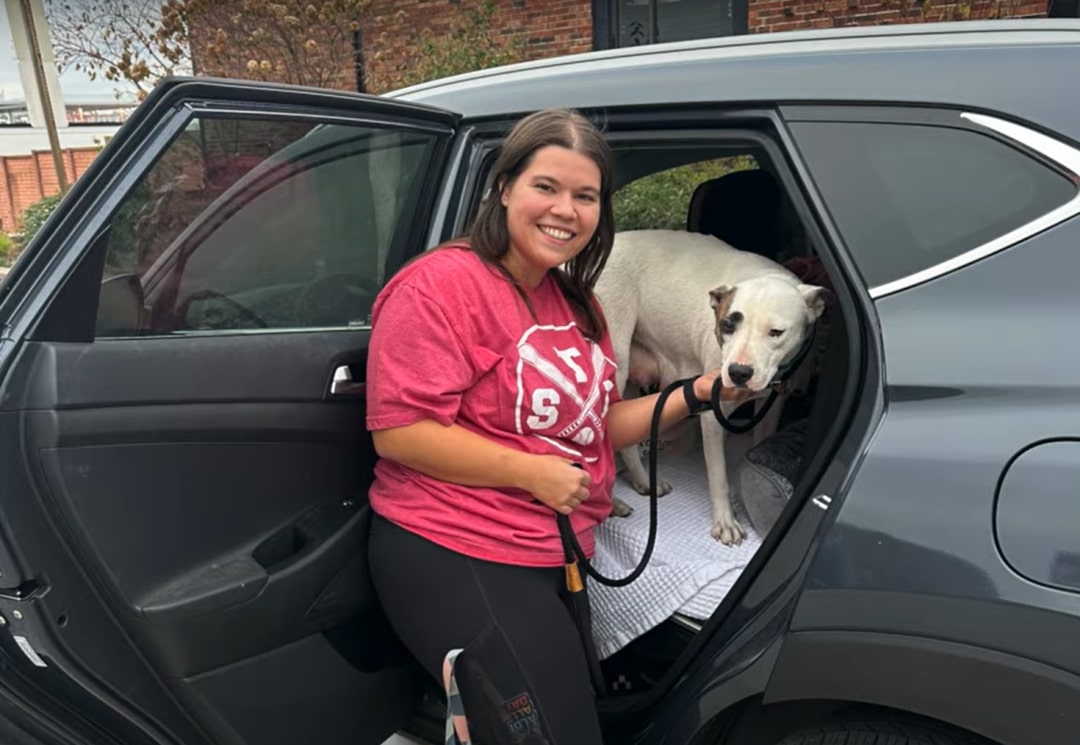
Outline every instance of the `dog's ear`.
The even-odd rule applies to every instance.
[[[735,288],[723,285],[714,289],[709,292],[710,300],[710,307],[715,310],[725,305],[730,303]]]
[[[806,284],[799,284],[798,289],[806,303],[810,313],[811,321],[816,321],[824,311],[826,307],[826,300],[828,292],[826,288],[818,286]]]

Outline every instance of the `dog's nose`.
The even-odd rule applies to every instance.
[[[731,380],[736,386],[743,386],[750,380],[753,375],[754,371],[752,367],[748,365],[736,364],[731,364],[728,369],[728,373]]]

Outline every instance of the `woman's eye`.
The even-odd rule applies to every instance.
[[[596,201],[596,197],[591,194],[581,194],[578,198],[583,201],[588,203],[592,203]]]
[[[779,337],[783,335],[784,331],[783,329],[772,329],[768,332],[770,337]]]
[[[546,192],[553,192],[554,190],[550,185],[546,184],[537,184],[536,187],[538,190]]]

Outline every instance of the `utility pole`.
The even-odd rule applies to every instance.
[[[68,192],[69,185],[60,144],[57,123],[53,104],[55,100],[49,88],[49,76],[46,71],[39,30],[47,28],[42,14],[40,28],[34,13],[35,3],[45,12],[41,0],[7,0],[12,30],[15,36],[16,50],[20,49],[21,41],[25,41],[36,85],[34,91],[26,90],[26,97],[29,109],[33,109],[30,102],[34,92],[40,105],[42,119],[48,136],[61,194]],[[26,39],[19,40],[18,30],[21,26]]]

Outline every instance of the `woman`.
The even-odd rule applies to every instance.
[[[396,274],[376,299],[367,375],[368,423],[379,458],[370,497],[374,513],[370,546],[371,573],[380,601],[400,638],[425,668],[441,682],[446,653],[462,647],[474,663],[458,679],[472,737],[477,743],[524,742],[583,745],[602,742],[587,667],[577,628],[562,597],[564,556],[553,512],[568,515],[582,548],[592,556],[594,528],[610,514],[615,451],[646,439],[656,395],[621,401],[615,388],[614,359],[603,316],[591,290],[610,253],[613,237],[611,152],[597,129],[578,113],[551,108],[523,118],[507,137],[494,168],[493,192],[480,209],[468,237],[423,254]],[[670,396],[660,422],[665,428],[688,415],[688,400]],[[696,378],[692,394],[707,401],[716,373]]]

